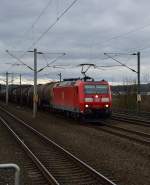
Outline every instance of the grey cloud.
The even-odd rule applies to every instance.
[[[150,46],[149,36],[150,26],[135,32],[121,36],[123,34],[140,27],[150,24],[150,15],[149,10],[150,2],[146,0],[129,0],[125,1],[115,0],[105,0],[107,1],[97,0],[88,1],[86,0],[79,0],[67,13],[50,32],[46,34],[42,40],[36,44],[37,50],[48,51],[59,51],[68,53],[64,58],[58,60],[57,64],[71,64],[75,65],[81,63],[95,63],[101,65],[115,64],[115,62],[109,59],[105,60],[104,52],[132,52],[136,51],[140,48]],[[48,7],[45,13],[31,31],[24,34],[27,29],[31,26],[33,22],[48,2],[48,0],[43,1],[41,0],[36,1],[34,0],[15,0],[11,1],[7,0],[2,0],[0,8],[0,50],[2,51],[0,55],[0,66],[1,64],[0,72],[8,70],[26,72],[29,70],[19,67],[15,67],[11,68],[3,63],[10,62],[15,62],[15,60],[6,55],[4,51],[5,49],[14,50],[21,50],[26,51],[31,44],[48,28],[48,26],[52,24],[59,14],[64,10],[67,5],[73,1],[69,0],[61,0],[52,1],[50,7]],[[117,73],[113,68],[107,72],[99,71],[89,72],[89,74],[94,75],[98,79],[99,73],[101,78],[105,77],[106,79],[111,80],[113,75],[113,80],[120,81],[119,77],[125,69],[118,69]],[[142,51],[141,59],[142,67],[142,75],[149,73],[148,67],[149,65],[149,53],[147,49],[146,51]],[[136,57],[129,58],[125,56],[117,56],[118,59],[135,68],[136,68]],[[73,73],[78,76],[80,73],[80,69],[76,69],[70,73],[70,69],[60,70],[66,78]],[[22,59],[30,65],[33,65],[33,54]],[[38,60],[40,68],[46,62],[39,56]],[[51,70],[51,78],[56,78],[57,70],[53,68],[53,73]],[[120,34],[120,38],[110,39],[113,37],[119,36]],[[127,72],[134,77],[136,76],[129,71]],[[18,56],[22,55],[18,53],[14,53]],[[42,78],[42,75],[38,77]]]

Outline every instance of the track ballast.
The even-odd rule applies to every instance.
[[[67,185],[76,184],[97,185],[115,185],[114,183],[83,162],[64,149],[48,138],[21,120],[5,110],[1,108],[0,110],[3,117],[1,120],[3,123],[16,138],[21,145],[27,153],[34,161],[39,168],[50,184],[69,184]]]

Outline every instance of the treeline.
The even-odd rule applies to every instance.
[[[112,86],[112,90],[113,94],[128,94],[129,92],[134,94],[135,93],[137,89],[137,85],[135,84],[131,84],[133,85],[122,85]],[[150,92],[150,83],[146,84],[141,84],[141,92],[145,92],[146,93]]]
[[[135,84],[133,85],[124,85],[112,86],[113,100],[113,108],[116,109],[135,110],[136,112],[137,106],[137,85]],[[150,83],[146,84],[141,84],[141,109],[142,111],[146,111],[150,112]]]

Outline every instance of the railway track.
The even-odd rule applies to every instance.
[[[141,118],[134,116],[128,115],[117,113],[113,113],[112,120],[114,120],[126,122],[133,124],[140,125],[147,127],[150,127],[150,121],[143,118]]]
[[[121,121],[121,126],[126,123],[133,124],[144,127],[150,127],[150,121],[145,120],[136,118],[135,119],[130,117],[131,116],[124,116],[124,113],[123,116],[119,114],[116,115],[116,114],[112,116],[112,119],[105,120],[101,120],[100,122],[103,126],[104,127],[99,127],[99,123],[98,126],[95,127],[95,122],[96,124],[100,121],[91,122],[91,126],[96,128],[97,130],[97,128],[111,134],[119,136],[123,138],[124,138],[140,143],[145,145],[150,146],[150,134],[139,131],[129,129],[121,127],[115,125],[116,121],[119,122]],[[64,119],[64,117],[59,115],[58,114],[59,119],[60,117]],[[88,123],[84,123],[84,120],[83,123],[85,125]],[[90,120],[87,122],[90,123]]]
[[[123,138],[137,142],[144,145],[150,146],[150,134],[142,132],[143,131],[138,131],[125,128],[121,127],[115,125],[116,121],[120,123],[121,121],[121,126],[122,126],[126,123],[132,124],[144,127],[149,127],[150,129],[150,121],[144,119],[140,119],[136,117],[132,117],[128,115],[120,114],[115,114],[117,113],[113,114],[112,118],[108,120],[101,120],[100,123],[104,126],[100,128],[98,123],[98,127],[93,124],[97,123],[96,124],[100,121],[92,122],[91,123],[90,127],[95,127],[93,128],[99,129],[111,134],[116,135]],[[83,120],[84,125],[88,123],[84,123],[84,121]],[[90,120],[87,122],[90,123]],[[60,117],[60,116],[61,115],[57,116]]]
[[[31,184],[42,185],[40,184],[45,185],[47,185],[47,178],[46,180],[44,176],[43,178],[43,174],[39,170],[35,164],[29,159],[28,160],[24,158],[19,159],[17,160],[21,160],[23,163],[24,164],[23,167],[22,167],[25,174],[24,173],[22,177],[21,175],[21,180],[20,184],[30,185]],[[10,169],[9,170],[7,169],[1,169],[0,172],[0,185],[14,185],[14,170]]]
[[[134,141],[135,142],[145,145],[150,146],[150,134],[148,133],[148,129],[150,129],[150,121],[143,119],[139,119],[136,117],[127,116],[123,114],[120,114],[116,113],[112,115],[111,119],[104,119],[98,120],[98,121],[93,123],[93,122],[88,121],[89,124],[87,126],[92,128],[100,130],[119,137]],[[134,127],[128,128],[126,128],[126,124],[126,123],[134,125],[136,125],[139,127],[138,130],[147,130],[146,132],[142,131],[136,131]],[[125,125],[125,128],[122,127],[124,127]]]
[[[20,168],[21,170],[21,174],[20,185],[34,185],[32,184],[41,185],[47,185],[47,181],[43,176],[43,174],[39,170],[33,161],[27,156],[25,152],[19,145],[16,141],[8,131],[6,127],[0,122],[0,147],[1,145],[0,152],[0,164],[11,163],[9,162],[17,164]],[[0,185],[14,185],[14,169],[2,169],[1,167],[0,172]]]
[[[102,130],[109,133],[116,135],[120,137],[128,139],[136,142],[142,144],[149,146],[150,146],[150,134],[149,134],[142,132],[132,130],[116,126],[112,125],[104,125],[106,126],[100,129]]]
[[[28,156],[32,159],[41,172],[49,183],[49,184],[53,184],[57,185],[61,184],[66,185],[97,185],[115,185],[115,183],[110,180],[76,157],[51,140],[30,126],[23,121],[18,118],[2,108],[0,108],[1,115],[0,119],[7,128],[14,136],[26,152]]]
[[[133,124],[135,122],[138,124],[136,125],[144,126],[145,128],[145,124],[142,124],[142,121],[138,122],[132,119],[130,123],[130,119],[126,120],[125,118],[119,119],[117,116],[117,119],[105,120],[101,120],[100,123],[104,126],[96,125],[91,124],[91,127],[95,127],[93,128],[98,129],[103,131],[114,135],[123,138],[134,141],[135,142],[145,145],[150,146],[150,134],[142,131],[138,131],[131,129],[127,128],[123,128],[123,127],[127,121],[130,124]],[[117,121],[120,126],[116,125],[116,121]],[[147,127],[149,127],[150,125],[148,125],[146,124]]]
[[[137,112],[138,111],[124,110],[113,109],[113,111],[114,113],[128,115],[133,116],[137,115],[135,116],[145,119],[149,119],[150,117],[150,112],[142,111],[141,110],[139,115]]]

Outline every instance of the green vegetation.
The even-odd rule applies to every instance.
[[[114,95],[113,98],[113,108],[116,109],[122,109],[134,111],[135,109],[135,112],[137,108],[136,95],[137,94],[130,94],[126,95]],[[146,95],[144,95],[140,98],[142,99],[141,104],[141,111],[145,111],[150,112],[150,96]]]

